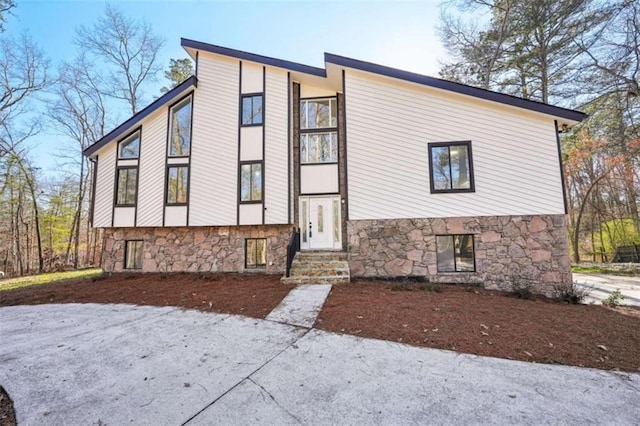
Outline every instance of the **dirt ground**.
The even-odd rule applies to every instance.
[[[10,398],[3,387],[0,385],[0,425],[7,426],[16,426],[16,419],[13,404]]]
[[[635,372],[640,371],[640,310],[629,308],[610,309],[598,306],[564,304],[543,298],[520,300],[509,294],[459,286],[412,284],[408,286],[377,281],[356,281],[349,284],[334,286],[320,314],[316,327],[329,331],[488,356],[544,363],[572,365]],[[264,318],[279,303],[294,286],[280,284],[280,276],[237,274],[116,274],[98,278],[39,285],[0,292],[0,306],[54,303],[127,303],[144,305],[171,306]]]
[[[119,274],[107,275],[97,278],[31,286],[12,290],[0,291],[0,306],[41,304],[52,303],[123,303],[159,306],[174,306],[205,311],[244,315],[256,318],[263,318],[280,303],[293,286],[280,284],[281,275],[219,274],[179,274]]]
[[[612,309],[594,305],[569,305],[540,297],[532,300],[522,300],[508,294],[458,286],[410,286],[413,291],[403,290],[397,285],[372,281],[357,281],[346,285],[334,286],[316,323],[316,327],[330,331],[480,355],[552,364],[560,364],[635,372],[640,372],[640,311],[628,308]]]

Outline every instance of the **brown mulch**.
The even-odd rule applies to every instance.
[[[0,425],[7,426],[15,426],[17,423],[14,408],[12,401],[7,393],[4,388],[0,385]]]
[[[122,303],[159,306],[173,306],[210,312],[238,314],[256,318],[263,318],[278,305],[294,286],[280,283],[281,275],[247,274],[195,274],[177,273],[175,274],[118,274],[106,275],[98,278],[39,285],[10,290],[0,291],[0,306],[45,304],[50,303]]]
[[[481,355],[542,363],[570,365],[633,372],[640,372],[640,312],[632,308],[612,309],[594,305],[571,305],[539,297],[532,300],[518,299],[509,294],[459,286],[413,284],[407,289],[401,285],[374,281],[359,281],[344,285],[334,286],[320,314],[316,327],[329,331]]]

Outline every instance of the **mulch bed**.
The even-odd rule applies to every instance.
[[[5,390],[1,385],[0,388],[0,425],[7,426],[16,426],[17,423],[13,404],[9,396]]]
[[[409,286],[373,281],[359,281],[344,285],[334,286],[316,323],[316,327],[329,331],[481,355],[543,363],[560,364],[633,372],[640,372],[640,311],[629,308],[616,310],[594,305],[570,305],[539,297],[532,300],[522,300],[508,294],[475,288],[443,285],[439,286],[414,284]]]
[[[45,304],[50,303],[122,303],[159,306],[173,306],[210,312],[238,314],[256,318],[263,318],[278,305],[294,286],[280,284],[281,275],[221,274],[119,274],[105,275],[99,278],[70,281],[19,288],[12,290],[0,291],[0,306]]]

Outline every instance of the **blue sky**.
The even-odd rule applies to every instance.
[[[425,0],[418,2],[326,2],[308,2],[294,1],[264,2],[163,1],[109,2],[131,17],[145,20],[166,40],[160,59],[164,69],[171,59],[187,56],[180,46],[180,37],[188,38],[315,66],[323,67],[323,53],[328,52],[435,76],[439,68],[439,61],[447,57],[436,33],[439,11],[437,0]],[[13,36],[27,31],[46,53],[54,70],[61,60],[72,60],[77,51],[73,41],[76,28],[81,25],[91,26],[103,12],[106,3],[101,1],[48,1],[18,0],[13,16],[8,17],[5,35]],[[39,165],[49,172],[57,170],[54,154],[65,144],[64,138],[56,134],[55,129],[48,129],[36,139],[34,149]],[[166,82],[159,76],[155,90],[145,94],[149,102]]]

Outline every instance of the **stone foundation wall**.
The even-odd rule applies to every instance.
[[[378,276],[426,276],[431,282],[480,284],[489,289],[510,290],[512,281],[517,280],[521,283],[530,283],[536,292],[550,294],[554,285],[566,285],[572,282],[566,221],[565,215],[537,215],[533,216],[504,216],[415,219],[370,220],[352,221],[348,222],[349,252],[351,276],[371,277]],[[476,272],[437,272],[436,235],[474,234]]]
[[[292,230],[291,225],[267,225],[263,226],[207,227],[143,228],[106,228],[103,258],[103,269],[108,272],[122,272],[124,267],[125,240],[144,240],[143,266],[141,272],[245,272],[245,238],[267,238],[267,258],[266,273],[284,273],[286,265],[286,249]]]

